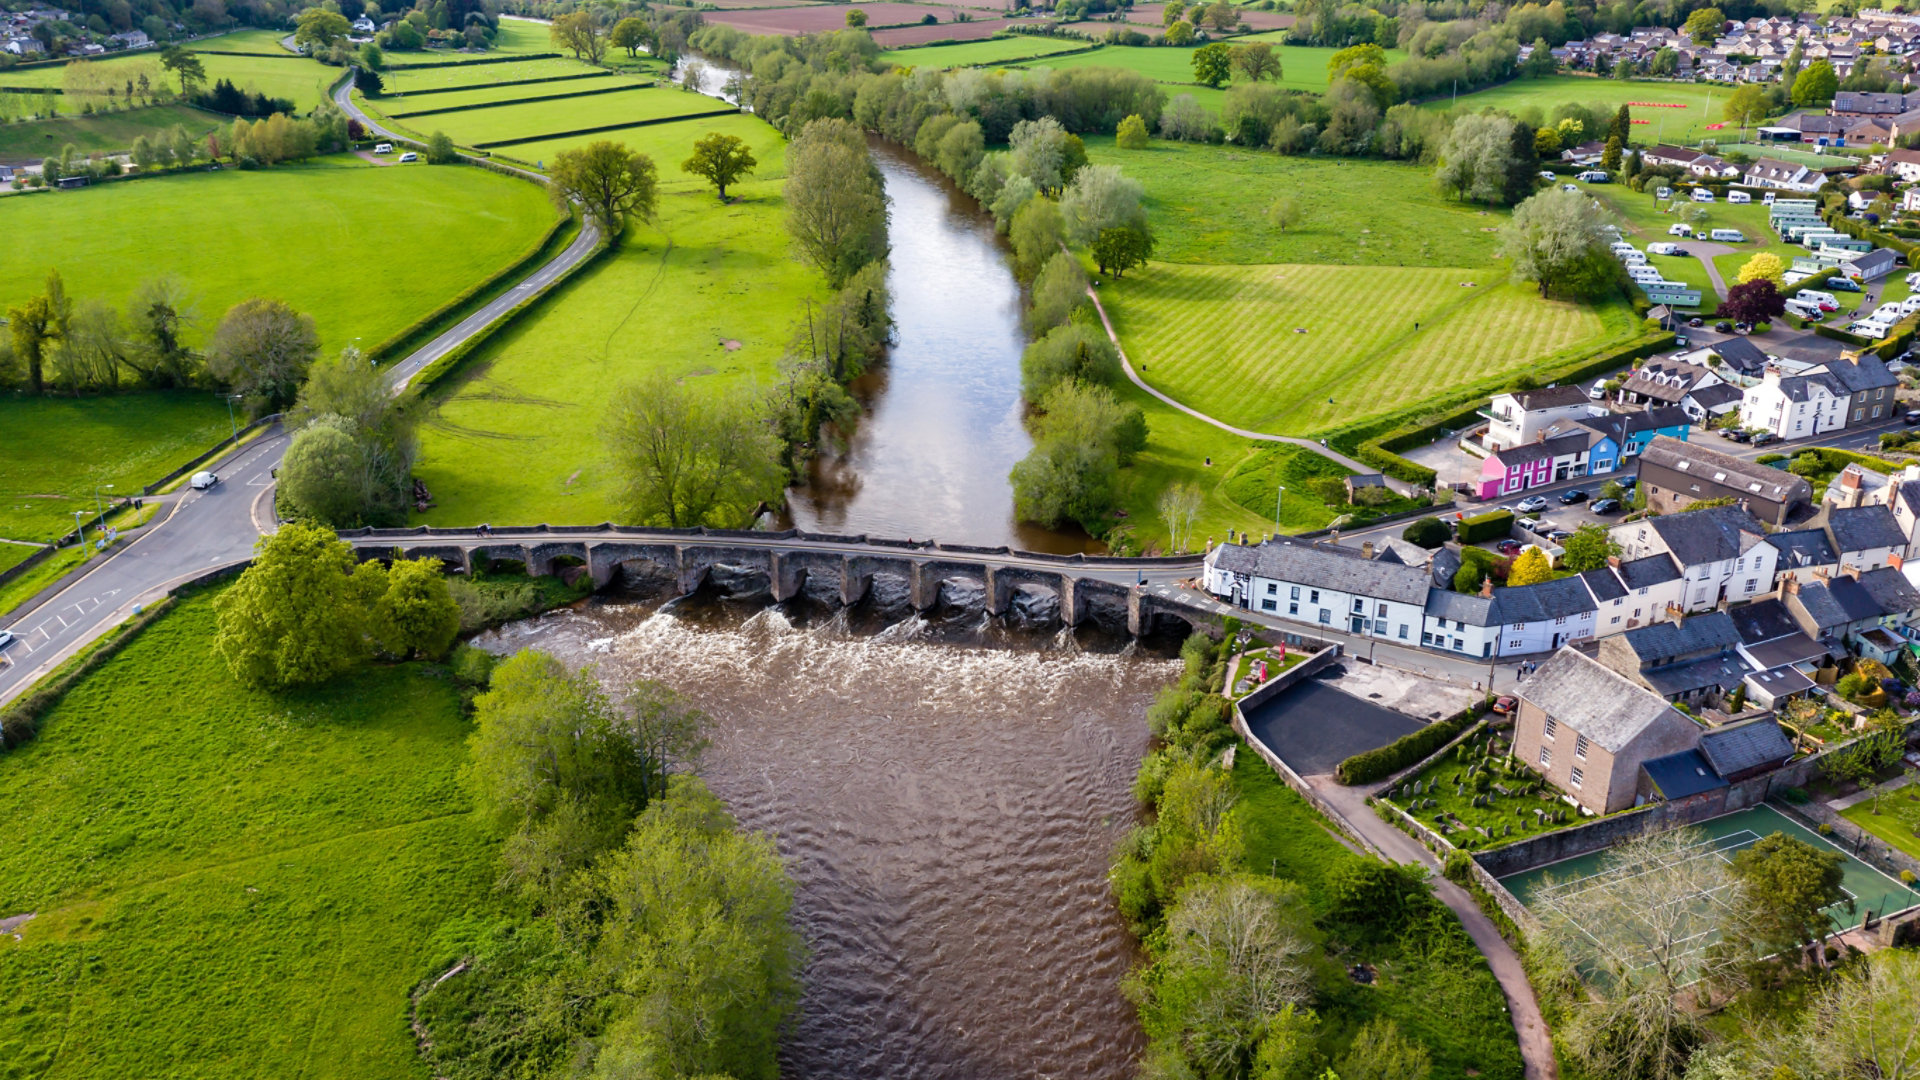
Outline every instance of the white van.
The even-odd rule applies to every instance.
[[[1748,192],[1734,190],[1727,193],[1727,202],[1734,204],[1746,204],[1751,202],[1751,196]]]
[[[391,143],[382,142],[376,145],[372,151],[376,154],[386,154],[392,152],[393,148]]]
[[[1732,229],[1712,229],[1709,235],[1710,240],[1726,242],[1739,243],[1745,242],[1744,234],[1740,230]]]
[[[1791,299],[1784,302],[1784,310],[1789,313],[1805,320],[1816,321],[1823,317],[1823,310],[1816,304],[1797,299]]]
[[[1692,189],[1691,196],[1692,201],[1699,203],[1711,203],[1715,201],[1715,195],[1710,191],[1703,188]]]
[[[1670,226],[1668,230],[1668,235],[1691,238],[1695,235],[1690,225],[1682,223],[1677,223]]]
[[[1673,256],[1681,254],[1682,250],[1679,245],[1665,242],[1649,243],[1647,253],[1653,255]]]
[[[413,163],[418,161],[420,156],[415,152],[410,151],[401,154],[398,160],[401,163]]]

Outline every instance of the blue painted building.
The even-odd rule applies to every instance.
[[[1587,436],[1587,473],[1591,475],[1609,473],[1627,467],[1655,437],[1663,435],[1685,442],[1692,422],[1683,410],[1674,406],[1659,406],[1637,412],[1617,413],[1557,422],[1543,433],[1548,439],[1582,433]]]

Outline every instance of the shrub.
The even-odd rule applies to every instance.
[[[466,687],[483,688],[489,683],[496,659],[493,655],[482,649],[463,644],[455,647],[449,658],[448,665],[456,682]]]
[[[1471,726],[1477,716],[1476,710],[1468,709],[1454,716],[1431,724],[1382,747],[1347,758],[1336,767],[1336,778],[1341,784],[1349,786],[1378,780],[1428,757]]]
[[[1907,869],[1902,869],[1899,876],[1902,883],[1912,887],[1918,879],[1914,871]]]
[[[1452,532],[1445,523],[1436,517],[1423,517],[1407,526],[1402,535],[1403,540],[1429,550],[1436,549],[1444,545],[1452,536]]]
[[[1500,510],[1465,518],[1460,522],[1459,537],[1462,544],[1473,544],[1484,540],[1501,538],[1510,534],[1516,517],[1511,511]]]

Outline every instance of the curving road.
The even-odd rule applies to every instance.
[[[11,630],[18,640],[0,651],[0,704],[18,695],[39,676],[124,619],[139,605],[152,603],[179,584],[212,570],[250,557],[257,537],[273,527],[270,497],[272,474],[285,452],[290,437],[277,427],[207,467],[219,474],[222,483],[203,493],[183,488],[152,524],[57,592],[0,619],[0,629]],[[470,340],[589,256],[600,243],[600,231],[589,217],[575,240],[554,258],[437,337],[387,369],[396,392],[406,386],[423,368]],[[333,96],[346,112],[383,137],[397,138],[370,120],[350,101],[351,79],[345,79]],[[544,176],[513,168],[515,174],[545,184]]]

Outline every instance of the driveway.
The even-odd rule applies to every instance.
[[[1694,240],[1683,241],[1686,251],[1701,262],[1716,293],[1723,300],[1727,298],[1728,289],[1713,261],[1714,256],[1735,253],[1740,249],[1725,244]]]

